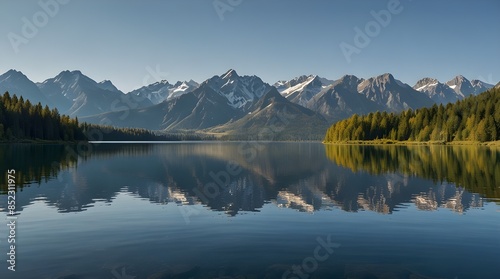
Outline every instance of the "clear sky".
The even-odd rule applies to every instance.
[[[434,77],[444,82],[460,73],[470,79],[480,78],[493,83],[500,81],[500,0],[470,1],[400,0],[398,8],[388,9],[388,4],[396,0],[337,1],[329,0],[176,0],[127,1],[120,0],[1,0],[0,5],[0,74],[12,68],[23,72],[31,79],[38,82],[54,76],[63,70],[78,70],[98,81],[109,79],[120,89],[125,92],[160,79],[175,81],[193,79],[199,82],[234,67],[240,75],[257,75],[269,83],[305,74],[315,74],[335,80],[346,73],[365,78],[389,72],[402,81],[412,85],[421,77]],[[372,13],[387,9],[392,18],[380,17],[386,21],[378,24]],[[343,42],[357,49],[347,59],[340,46]],[[356,27],[369,37],[369,41],[355,43]],[[39,3],[53,3],[45,10]],[[68,2],[54,7],[55,1]]]

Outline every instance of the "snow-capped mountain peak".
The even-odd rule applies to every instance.
[[[226,72],[226,73],[221,76],[221,78],[225,80],[230,79],[234,79],[239,77],[237,73],[234,69],[231,69]]]
[[[439,81],[437,79],[431,78],[425,77],[427,78],[423,78],[418,81],[417,82],[413,88],[418,91],[422,91],[426,88],[432,87],[438,85]]]
[[[315,77],[317,77],[314,75],[303,75],[296,77],[288,81],[284,80],[279,81],[274,84],[274,87],[276,87],[280,93],[287,89],[303,83],[307,81],[309,81]]]
[[[456,92],[449,86],[440,82],[436,79],[432,78],[422,78],[412,87],[416,90],[425,94],[431,98],[431,99],[437,103],[445,104],[450,102],[454,102],[465,97],[461,92]]]
[[[461,75],[459,75],[450,80],[449,81],[445,83],[456,92],[458,93],[460,92],[462,88],[466,91],[468,92],[472,91],[472,86],[470,83],[470,81]]]
[[[101,89],[110,91],[119,92],[121,93],[121,91],[117,89],[117,87],[109,80],[105,80],[98,83],[98,84]]]
[[[333,82],[315,75],[303,75],[288,81],[279,81],[275,83],[275,86],[282,95],[291,101],[300,105],[304,106],[317,94],[322,90],[328,86],[333,83]]]
[[[188,81],[179,81],[174,84],[170,84],[167,80],[163,80],[151,84],[132,91],[128,93],[148,99],[154,104],[158,104],[167,100],[170,100],[179,97],[184,94],[192,91],[199,87],[198,83],[192,80]]]
[[[312,75],[308,76],[302,76],[294,80],[295,81],[289,84],[296,84],[292,86],[285,89],[281,91],[281,94],[286,97],[291,94],[299,90],[303,90],[308,86],[314,87],[315,86],[319,86],[321,87],[323,85],[316,75]]]
[[[461,75],[459,75],[454,78],[446,83],[449,87],[453,89],[457,94],[461,94],[465,96],[474,95],[476,95],[485,91],[493,87],[493,85],[485,83],[481,81],[477,80],[470,81]]]
[[[254,101],[258,99],[272,87],[256,76],[239,76],[235,70],[231,69],[221,76],[214,76],[203,83],[206,84],[216,92],[223,96],[227,99],[228,104],[234,108],[245,110],[249,108]]]

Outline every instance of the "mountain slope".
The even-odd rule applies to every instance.
[[[418,91],[424,93],[428,96],[435,102],[439,104],[445,104],[459,100],[464,98],[464,95],[460,92],[456,92],[450,87],[446,84],[440,83],[437,79],[429,78],[423,78],[417,82],[413,88]]]
[[[378,104],[386,107],[390,111],[398,112],[410,108],[414,109],[427,106],[430,106],[435,103],[426,95],[397,80],[390,74],[388,73],[376,77],[365,80],[358,85],[358,92],[364,95],[368,99]]]
[[[97,82],[77,71],[63,71],[55,77],[38,84],[32,82],[20,72],[12,70],[0,76],[0,90],[8,90],[12,93],[21,92],[25,99],[30,99],[33,104],[39,100],[59,109],[60,113],[81,117],[86,121],[117,126],[167,130],[171,131],[190,130],[219,131],[240,136],[249,136],[270,127],[273,121],[283,117],[282,111],[292,111],[298,120],[287,123],[287,131],[275,133],[284,139],[285,135],[304,135],[315,132],[317,126],[321,126],[325,119],[330,122],[338,121],[354,114],[365,114],[377,111],[399,112],[409,108],[414,109],[438,103],[446,103],[455,101],[482,91],[493,86],[478,80],[470,81],[460,75],[445,84],[431,78],[421,79],[413,88],[396,79],[390,73],[364,80],[353,76],[347,75],[334,82],[314,75],[300,76],[289,81],[282,81],[275,83],[277,90],[256,76],[240,76],[232,69],[219,76],[217,75],[205,81],[200,85],[193,81],[171,84],[166,81],[154,83],[124,94],[109,80]]]
[[[103,89],[104,90],[113,91],[117,92],[122,93],[110,80],[105,80],[98,83],[99,88]]]
[[[486,83],[482,81],[475,79],[470,81],[472,86],[474,90],[473,94],[476,95],[477,95],[490,89],[494,87],[494,85]]]
[[[239,109],[246,112],[252,104],[270,90],[271,86],[263,81],[257,76],[239,76],[235,70],[231,69],[221,76],[214,76],[203,83],[210,87],[216,92],[227,99],[227,103],[234,108]]]
[[[315,112],[289,101],[285,98],[273,87],[257,102],[250,108],[250,112],[243,117],[233,122],[216,127],[210,130],[211,132],[224,133],[230,137],[262,140],[307,139],[318,139],[322,134],[327,124],[326,120],[319,114]]]
[[[164,80],[140,88],[127,93],[136,96],[140,98],[145,98],[150,100],[154,104],[158,104],[166,100],[169,100],[180,96],[184,94],[192,91],[199,87],[199,84],[192,80],[182,82],[180,81],[174,84],[170,84],[168,81]]]
[[[54,77],[36,85],[59,110],[64,113],[73,116],[85,116],[135,107],[145,107],[153,104],[148,100],[136,100],[118,90],[110,83],[105,82],[100,84],[78,71],[64,71]]]
[[[177,130],[181,129],[194,130],[204,129],[225,123],[231,120],[242,116],[244,114],[239,110],[226,103],[227,99],[216,92],[206,84],[203,85],[192,93],[196,98],[197,102],[189,115],[183,119],[168,126],[163,125],[163,128],[170,130],[174,129]],[[171,118],[170,115],[166,115],[164,121]]]
[[[454,78],[446,83],[449,87],[455,91],[456,93],[464,95],[466,97],[472,95],[476,95],[481,93],[489,89],[493,88],[493,85],[483,82],[479,80],[472,80],[470,81],[462,75],[459,75]]]
[[[237,117],[241,117],[243,113],[227,104],[227,100],[205,84],[191,92],[187,93],[173,99],[165,101],[156,105],[140,109],[134,109],[126,111],[110,112],[83,118],[80,120],[97,124],[110,123],[114,126],[121,127],[126,127],[145,128],[155,130],[166,130],[170,131],[181,130],[197,130],[215,126],[225,123]]]
[[[309,76],[301,76],[282,84],[278,83],[275,84],[279,92],[290,101],[303,106],[306,106],[307,102],[309,101],[321,91],[333,82],[326,84],[323,82],[330,82],[327,80],[314,75]]]
[[[347,75],[336,81],[329,87],[325,89],[318,94],[307,103],[306,107],[321,114],[330,122],[337,121],[349,117],[354,114],[362,114],[377,111],[381,111],[385,109],[385,107],[367,99],[365,95],[357,93],[357,87],[363,80],[351,75]]]
[[[29,99],[32,104],[36,104],[39,102],[43,105],[52,105],[42,92],[38,88],[35,83],[30,80],[21,72],[14,70],[10,70],[0,76],[0,95],[8,91],[12,95],[22,96],[25,100]]]

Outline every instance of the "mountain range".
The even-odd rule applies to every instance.
[[[422,92],[429,96],[434,102],[441,104],[451,103],[471,95],[476,95],[492,88],[494,86],[476,79],[471,81],[460,75],[445,83],[440,83],[437,79],[429,78],[424,78],[418,81],[413,88],[418,91]]]
[[[148,99],[150,101],[154,104],[158,104],[166,100],[169,100],[180,96],[197,88],[199,85],[198,83],[192,80],[183,82],[179,81],[174,84],[171,84],[165,80],[154,83],[129,92],[131,94],[140,98]]]
[[[172,84],[165,80],[156,82],[126,93],[121,91],[109,80],[97,82],[79,71],[63,71],[56,76],[39,83],[33,82],[20,71],[10,70],[0,76],[0,91],[8,91],[12,94],[20,95],[32,102],[57,108],[61,113],[79,117],[83,121],[120,127],[133,127],[174,132],[194,132],[213,133],[230,138],[275,139],[290,139],[295,138],[306,139],[320,138],[329,124],[356,114],[364,114],[377,111],[398,112],[409,108],[414,109],[453,102],[485,91],[495,86],[479,80],[469,80],[462,76],[458,76],[444,83],[432,78],[422,78],[413,87],[398,80],[388,73],[366,79],[360,78],[353,75],[346,75],[337,80],[331,80],[314,75],[303,75],[287,81],[283,80],[270,85],[257,76],[240,76],[235,70],[231,69],[221,75],[216,75],[199,84],[193,80],[176,82]]]
[[[316,75],[310,75],[308,76],[304,75],[293,79],[289,81],[279,81],[273,85],[279,90],[282,95],[291,101],[298,104],[303,106],[307,106],[307,103],[318,93],[322,90],[326,88],[334,82],[320,77]]]

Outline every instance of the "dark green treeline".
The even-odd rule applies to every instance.
[[[68,141],[104,140],[125,141],[148,141],[171,140],[198,140],[203,139],[197,135],[181,134],[158,134],[149,130],[133,128],[119,128],[83,123],[79,123],[78,118],[71,118],[66,115],[61,115],[56,108],[51,109],[47,106],[43,107],[40,103],[34,104],[22,97],[12,96],[7,92],[0,97],[0,141],[4,141],[13,142],[25,140]]]
[[[368,140],[385,139],[403,141],[441,141],[445,142],[458,141],[477,141],[482,142],[500,140],[500,89],[492,89],[479,95],[469,97],[452,104],[442,105],[435,105],[430,108],[423,108],[415,110],[407,110],[399,114],[383,112],[372,113],[362,116],[355,115],[332,125],[327,131],[324,142],[337,142],[355,140]]]
[[[83,140],[84,138],[82,131],[79,127],[78,118],[73,119],[65,115],[60,115],[57,109],[50,110],[48,106],[42,107],[41,103],[33,104],[28,100],[24,100],[22,96],[18,98],[16,95],[11,96],[7,91],[0,99],[0,140],[32,139],[49,140]]]

